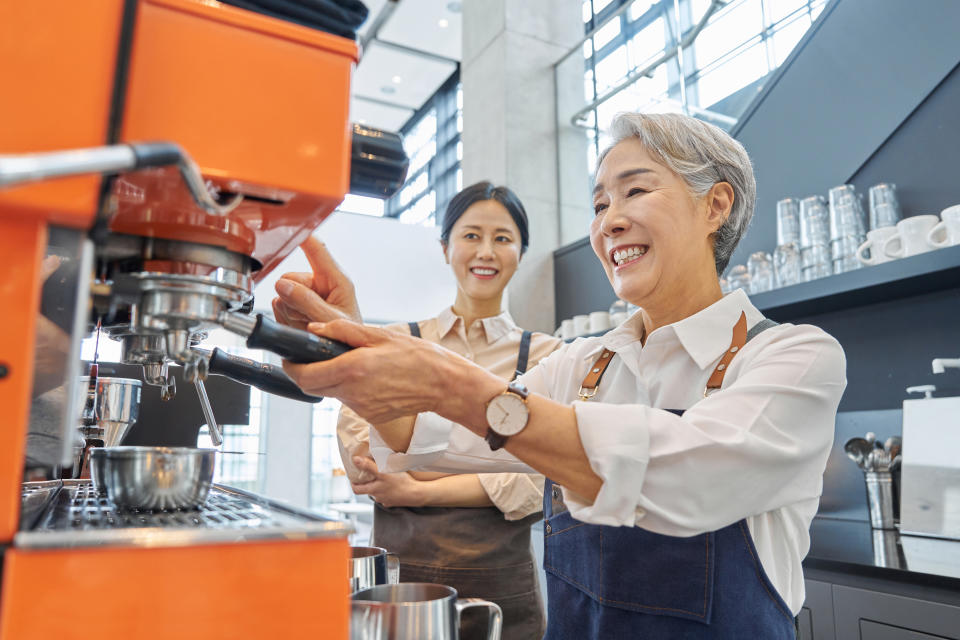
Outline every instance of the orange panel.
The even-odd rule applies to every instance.
[[[46,0],[42,2],[0,1],[0,84],[3,96],[0,103],[0,153],[22,153],[97,146],[105,144],[122,5],[121,0],[98,0],[94,2],[78,2],[74,0]],[[88,226],[96,209],[100,179],[96,176],[62,179],[0,191],[0,209],[40,212],[54,223],[77,227]]]
[[[26,435],[33,376],[36,315],[39,308],[41,265],[47,241],[47,228],[42,220],[0,215],[0,253],[4,261],[4,272],[0,280],[0,308],[7,311],[0,314],[0,364],[7,369],[7,375],[0,379],[0,405],[3,409],[3,418],[0,423],[0,544],[10,542],[18,526]]]
[[[42,640],[91,637],[106,640],[262,639],[308,638],[331,640],[347,640],[349,611],[348,577],[349,549],[346,539],[322,539],[303,541],[281,541],[170,548],[119,548],[31,551],[13,548],[6,552],[0,614],[0,640]]]
[[[176,141],[198,162],[204,175],[341,200],[349,185],[350,129],[348,123],[350,78],[357,47],[352,41],[214,2],[187,0],[143,0],[140,5],[132,55],[123,138],[132,141],[167,139]]]

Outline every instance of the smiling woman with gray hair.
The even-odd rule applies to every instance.
[[[469,472],[533,470],[545,474],[545,568],[548,574],[548,638],[793,638],[804,591],[801,562],[809,547],[809,525],[818,508],[823,472],[832,443],[836,409],[846,384],[844,355],[837,341],[814,326],[775,323],[764,318],[740,289],[723,297],[717,279],[751,219],[756,188],[749,159],[742,146],[719,129],[687,116],[624,114],[613,125],[614,144],[601,156],[595,181],[590,242],[617,295],[641,308],[631,318],[602,337],[577,340],[553,354],[509,385],[463,358],[413,339],[342,320],[309,325],[313,332],[349,343],[356,349],[329,362],[284,367],[306,392],[337,397],[375,425],[370,448],[382,469],[397,471],[412,468]],[[320,279],[335,287],[347,277],[331,268]],[[319,320],[337,317],[332,307]]]

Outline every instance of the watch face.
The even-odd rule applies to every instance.
[[[529,413],[526,403],[518,396],[512,393],[506,393],[496,397],[490,401],[486,413],[488,424],[493,431],[504,436],[511,436],[520,432],[527,423]]]

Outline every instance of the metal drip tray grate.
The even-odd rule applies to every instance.
[[[344,523],[292,508],[236,489],[215,486],[202,506],[195,509],[165,510],[142,510],[119,508],[94,490],[89,481],[64,481],[61,487],[59,483],[26,483],[23,492],[24,501],[36,500],[43,490],[50,496],[48,504],[30,529],[17,534],[14,545],[22,547],[100,546],[118,544],[130,544],[144,546],[163,546],[261,539],[345,536],[351,532],[349,526]],[[55,484],[58,491],[50,492],[50,484]]]
[[[55,509],[52,518],[43,523],[42,528],[83,530],[137,527],[184,527],[229,528],[284,526],[285,522],[277,518],[269,511],[261,506],[214,489],[203,506],[196,509],[168,510],[153,510],[119,509],[94,490],[91,485],[80,485],[73,491],[65,491],[64,508]]]

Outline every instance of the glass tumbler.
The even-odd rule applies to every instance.
[[[832,188],[829,192],[830,240],[837,240],[848,237],[856,239],[858,247],[866,238],[866,225],[860,200],[853,185],[848,184]]]
[[[800,201],[800,248],[806,248],[816,246],[827,246],[830,239],[830,231],[829,214],[824,196],[810,196]]]
[[[896,193],[896,186],[891,183],[882,183],[869,188],[869,229],[872,230],[885,227],[895,226],[902,218],[902,214]]]
[[[739,288],[749,292],[750,286],[750,274],[747,267],[743,265],[733,265],[730,269],[727,276],[727,283],[731,292]]]
[[[801,262],[800,251],[796,243],[787,243],[778,246],[773,255],[776,286],[781,287],[789,286],[801,282]]]
[[[750,277],[749,284],[749,291],[752,295],[772,290],[774,286],[774,273],[772,257],[768,253],[760,251],[750,255],[747,264],[748,272]]]
[[[777,226],[777,242],[778,246],[790,243],[800,243],[800,201],[794,198],[786,198],[778,201],[776,206]]]

